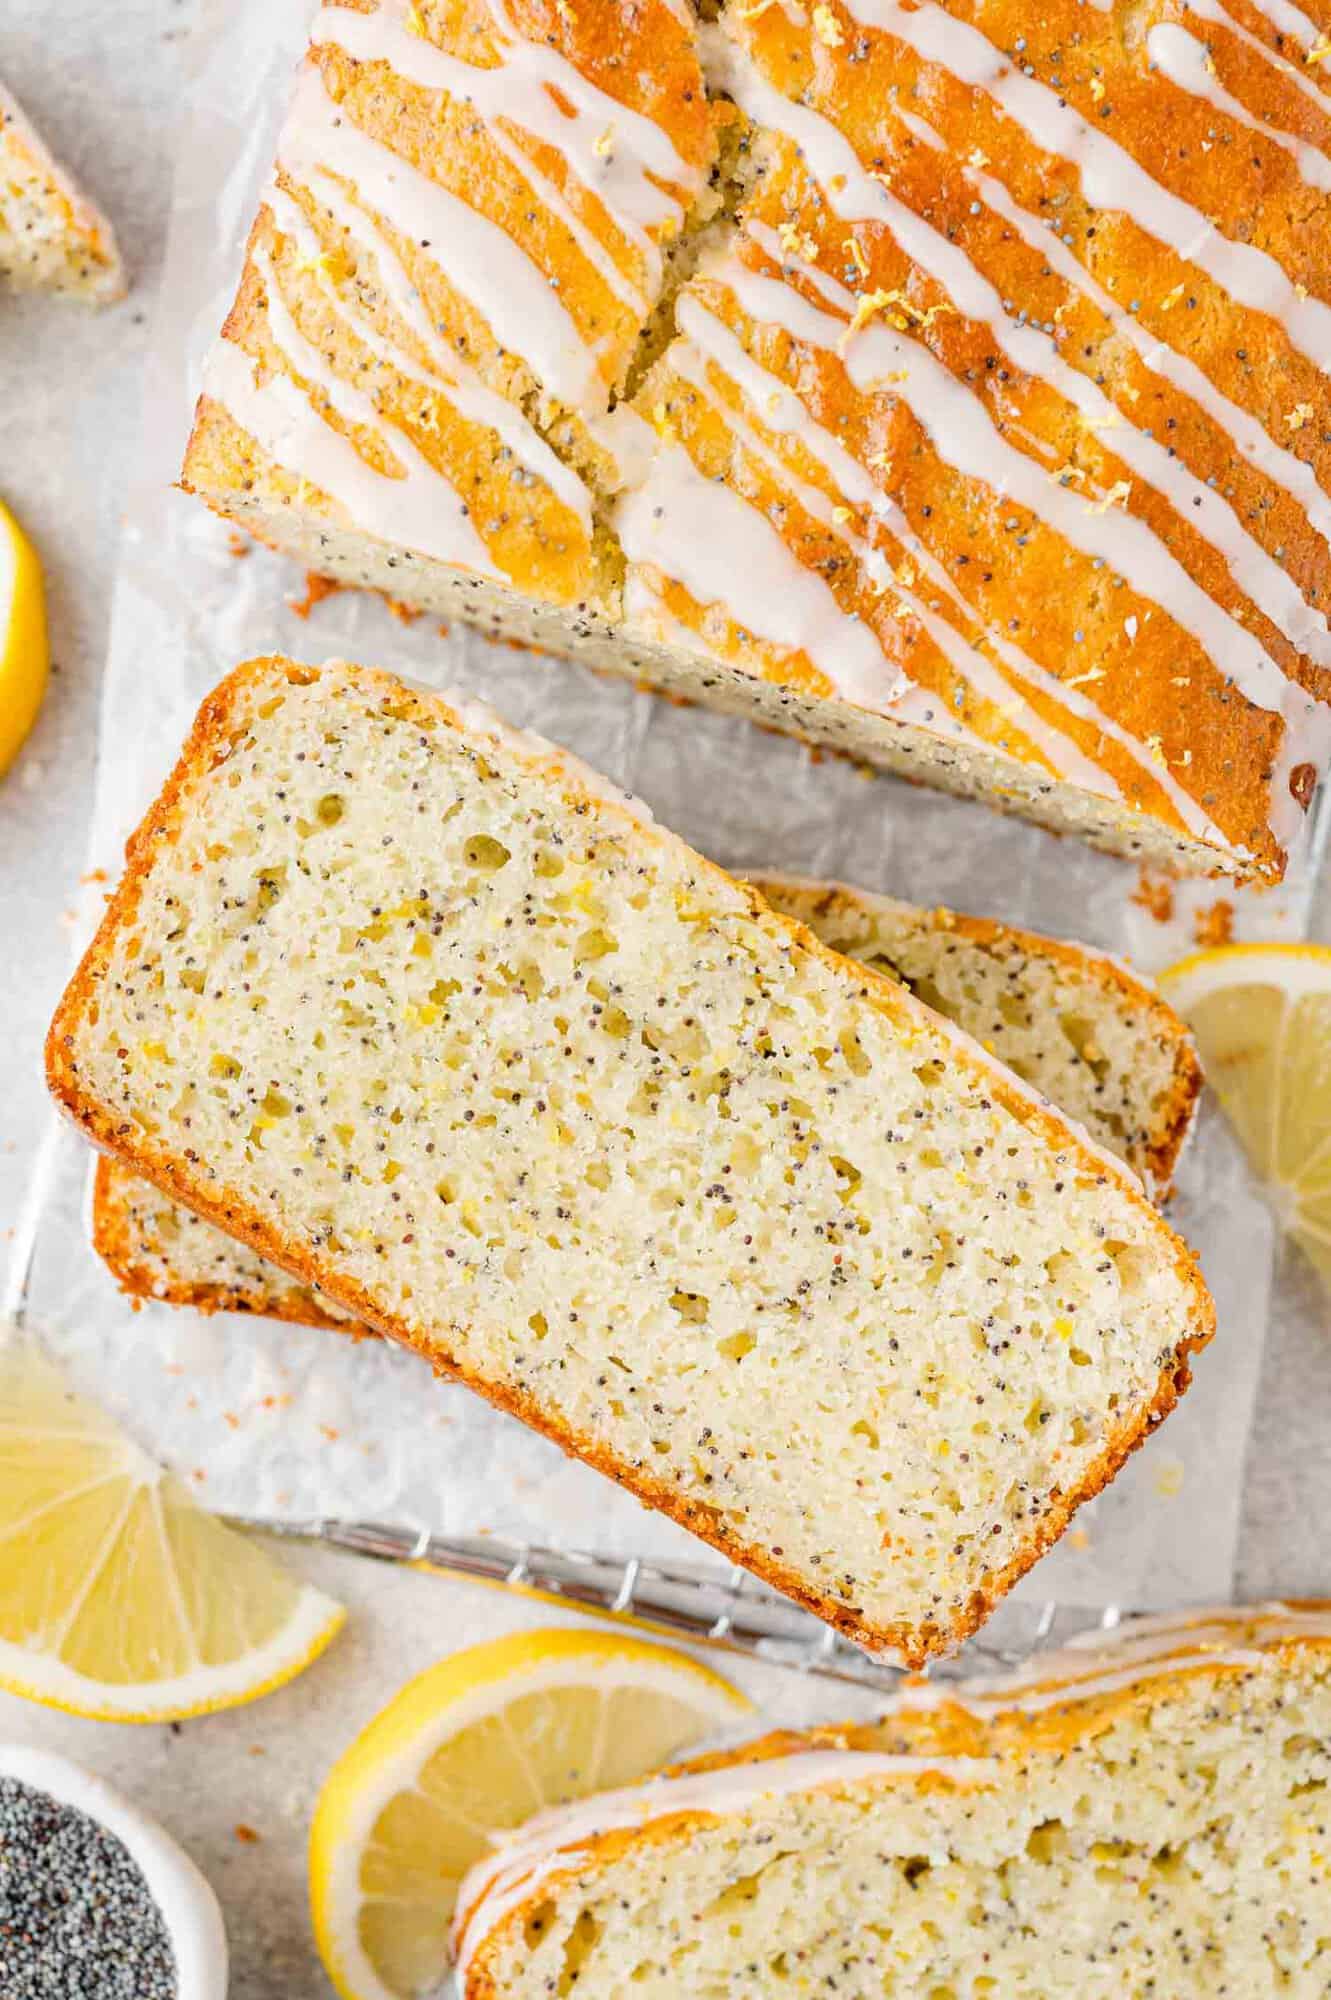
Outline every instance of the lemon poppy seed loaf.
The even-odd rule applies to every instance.
[[[1331,225],[1331,93],[1317,19],[1296,8],[1046,0],[1037,17],[1015,0],[831,0],[809,9],[726,0],[700,21],[687,0],[352,0],[319,8],[224,334],[208,362],[183,483],[306,567],[730,710],[1158,863],[1272,879],[1283,873],[1331,746],[1331,287],[1321,246]]]
[[[95,304],[110,302],[122,296],[126,288],[125,273],[110,224],[57,162],[15,98],[0,83],[0,278],[17,290],[52,290]]]
[[[758,874],[751,879],[773,908],[806,924],[827,946],[900,981],[944,1017],[956,1023],[1135,1171],[1158,1199],[1167,1194],[1195,1112],[1202,1074],[1186,1027],[1149,986],[1102,953],[938,907],[928,910],[851,887]],[[97,1165],[92,1206],[93,1245],[128,1294],[208,1311],[233,1310],[346,1329],[353,1323],[346,1311],[175,1201],[113,1158],[104,1156]]]
[[[1041,1659],[1014,1680],[906,1692],[877,1724],[770,1736],[737,1751],[685,1765],[643,1785],[539,1816],[462,1881],[455,1925],[465,2000],[532,2000],[574,1990],[583,2000],[776,1999],[796,1991],[851,2000],[1105,2000],[1124,1994],[1183,2000],[1320,2000],[1331,1982],[1328,1885],[1331,1862],[1331,1607],[1271,1605],[1127,1623],[1118,1635]]]
[[[1124,1169],[903,988],[834,954],[550,747],[365,669],[264,660],[239,668],[204,705],[175,772],[131,845],[128,873],[50,1028],[47,1071],[55,1095],[92,1138],[204,1216],[608,1472],[868,1645],[916,1662],[962,1638],[1174,1402],[1213,1314],[1194,1262]]]

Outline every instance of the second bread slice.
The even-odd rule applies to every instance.
[[[916,1664],[966,1635],[1174,1402],[1212,1313],[1192,1258],[1119,1168],[903,990],[838,957],[551,749],[368,670],[265,660],[240,668],[205,704],[175,773],[132,844],[128,875],[58,1012],[47,1048],[52,1089],[95,1140],[377,1329],[417,1348],[867,1644]]]

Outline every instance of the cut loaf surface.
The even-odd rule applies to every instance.
[[[1295,8],[1182,9],[1176,0],[1043,0],[836,0],[810,10],[724,0],[708,22],[673,0],[350,0],[318,10],[231,312],[208,364],[182,477],[210,505],[314,570],[717,706],[1156,862],[1270,878],[1281,875],[1331,746],[1331,282],[1321,247],[1331,226],[1331,94],[1315,21]]]
[[[16,289],[59,291],[92,303],[107,303],[124,295],[125,274],[110,224],[51,154],[30,120],[10,93],[0,83],[0,278]]]
[[[536,2000],[575,1992],[579,2000],[782,2000],[789,1994],[834,1994],[848,2000],[1258,2000],[1321,2000],[1331,1986],[1328,1851],[1331,1833],[1331,1610],[1320,1604],[1131,1621],[1114,1638],[1043,1659],[1012,1681],[906,1693],[878,1724],[781,1734],[530,1822],[463,1881],[457,1905],[465,2000]]]
[[[51,1026],[47,1071],[56,1096],[92,1138],[203,1215],[608,1472],[868,1645],[917,1661],[963,1637],[1174,1402],[1213,1313],[1191,1257],[1121,1167],[900,986],[837,957],[550,747],[365,669],[265,660],[238,669],[204,705],[175,772],[131,846],[128,873]]]
[[[842,885],[755,874],[753,883],[774,908],[806,924],[827,946],[903,982],[930,1006],[965,1030],[1136,1171],[1155,1194],[1166,1194],[1194,1114],[1201,1078],[1191,1039],[1182,1023],[1148,986],[1101,953],[940,908],[928,910]],[[346,1311],[176,1202],[112,1157],[98,1162],[93,1201],[93,1245],[132,1295],[203,1309],[253,1312],[316,1325],[349,1326]]]

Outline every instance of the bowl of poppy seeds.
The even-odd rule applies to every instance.
[[[226,1990],[226,1948],[219,1907],[203,1876],[157,1824],[105,1784],[67,1760],[16,1746],[0,1745],[0,1995],[3,2000],[223,2000]]]

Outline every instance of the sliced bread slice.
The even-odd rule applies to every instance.
[[[207,1312],[235,1311],[364,1336],[373,1332],[326,1295],[192,1211],[113,1156],[104,1154],[96,1161],[91,1202],[92,1245],[127,1295]]]
[[[538,2000],[575,1991],[579,2000],[676,2000],[684,1994],[760,2000],[816,1992],[853,2000],[1109,2000],[1116,1995],[1310,2000],[1331,1990],[1327,1797],[1331,1774],[1331,1606],[1321,1604],[1131,1622],[1104,1645],[1052,1656],[1012,1682],[908,1693],[878,1724],[773,1735],[726,1755],[692,1762],[643,1785],[539,1816],[463,1880],[455,1925],[464,2000]]]
[[[124,267],[109,222],[58,163],[14,97],[0,83],[0,277],[16,289],[54,290],[98,305],[120,298],[126,290]]]
[[[1149,985],[1110,955],[944,907],[926,909],[845,885],[758,873],[750,878],[773,908],[811,928],[824,944],[905,984],[922,1001],[964,1030],[1135,1171],[1158,1200],[1168,1197],[1181,1151],[1192,1127],[1203,1079],[1189,1029]]]
[[[92,1138],[202,1214],[601,1468],[867,1645],[916,1663],[964,1638],[1175,1400],[1214,1316],[1194,1261],[1122,1167],[901,986],[835,955],[549,745],[366,669],[262,660],[241,667],[204,703],[176,770],[130,846],[128,872],[58,1010],[47,1044],[53,1093]]]
[[[925,909],[843,885],[756,874],[752,881],[775,909],[806,924],[829,947],[903,982],[932,1008],[960,1026],[1134,1169],[1159,1200],[1166,1196],[1195,1112],[1202,1076],[1189,1030],[1152,989],[1111,958],[1085,948],[942,908]],[[115,1159],[102,1157],[95,1176],[92,1225],[94,1246],[128,1294],[206,1311],[236,1310],[347,1330],[353,1322],[343,1308],[180,1205]]]

